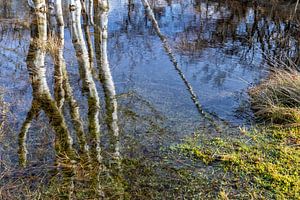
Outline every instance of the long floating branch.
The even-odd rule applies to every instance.
[[[217,129],[219,129],[218,128],[214,121],[213,115],[208,113],[204,111],[199,101],[199,99],[193,89],[190,83],[189,83],[181,69],[181,68],[174,54],[173,53],[166,36],[164,36],[160,29],[160,28],[156,19],[155,18],[153,11],[150,6],[148,2],[148,0],[141,0],[146,11],[147,16],[152,23],[153,26],[162,43],[165,50],[168,55],[170,60],[173,64],[180,77],[184,83],[187,88],[196,107],[198,111],[205,119],[209,120],[212,125]]]

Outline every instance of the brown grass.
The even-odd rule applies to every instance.
[[[6,120],[7,112],[8,111],[7,108],[8,108],[7,104],[3,101],[3,96],[2,98],[4,91],[3,93],[3,89],[2,91],[0,87],[0,142],[1,140],[3,135],[4,129],[4,125]]]
[[[296,123],[300,123],[300,72],[296,70],[292,69],[288,70],[279,70],[277,69],[271,73],[268,78],[259,85],[255,87],[250,89],[249,92],[251,99],[251,106],[254,111],[257,118],[263,120],[277,124]]]

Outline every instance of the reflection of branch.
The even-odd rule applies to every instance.
[[[153,26],[162,43],[165,50],[168,55],[170,60],[173,64],[180,77],[184,83],[187,88],[196,107],[199,112],[204,118],[210,120],[211,124],[217,127],[212,116],[208,113],[204,111],[198,99],[199,99],[193,89],[191,85],[188,81],[184,75],[178,62],[175,57],[169,44],[168,43],[166,36],[162,34],[157,21],[155,18],[154,14],[147,0],[141,0],[143,4],[147,14],[147,16],[152,23]]]
[[[31,108],[27,114],[27,116],[21,128],[18,139],[19,147],[19,152],[18,150],[19,156],[19,165],[23,167],[27,166],[26,165],[27,159],[27,154],[28,152],[26,146],[26,139],[28,131],[31,125],[31,123],[34,117],[36,116],[40,109],[39,104],[37,101],[32,101],[32,105]]]

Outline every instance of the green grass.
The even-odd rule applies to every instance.
[[[222,169],[225,174],[229,174],[225,180],[220,180],[220,185],[222,181],[223,187],[228,189],[223,191],[222,195],[227,194],[233,199],[237,199],[234,193],[240,193],[240,195],[250,196],[256,199],[300,199],[300,128],[291,128],[287,129],[269,128],[271,129],[259,131],[258,130],[246,131],[241,131],[246,135],[242,138],[231,138],[227,139],[221,138],[206,139],[205,135],[197,135],[193,138],[189,138],[182,143],[172,147],[173,151],[178,151],[190,158],[195,162],[202,162],[207,165],[216,168]]]

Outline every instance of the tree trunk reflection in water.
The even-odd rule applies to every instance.
[[[101,159],[100,150],[101,152],[99,141],[100,143],[100,124],[99,120],[100,106],[100,102],[98,94],[95,83],[93,79],[90,65],[88,52],[86,46],[83,36],[83,33],[81,27],[81,4],[80,0],[69,0],[70,15],[72,34],[72,41],[75,49],[78,62],[80,70],[82,74],[82,78],[83,84],[86,87],[88,95],[88,105],[89,131],[91,142],[90,140],[91,148],[91,154],[95,162],[101,163]]]
[[[68,167],[63,167],[63,173],[65,177],[65,181],[63,184],[63,194],[71,198],[73,189],[73,171],[69,164],[74,160],[76,156],[75,151],[72,146],[72,140],[63,116],[55,101],[51,98],[50,90],[47,84],[45,64],[45,59],[47,40],[47,18],[46,14],[47,8],[44,0],[34,0],[34,19],[31,25],[31,41],[27,58],[27,66],[32,85],[33,95],[32,107],[27,116],[19,136],[20,147],[19,152],[21,166],[25,166],[26,162],[26,147],[25,149],[26,134],[30,126],[30,122],[39,109],[43,110],[48,118],[51,125],[56,135],[55,146],[58,157],[65,159]]]
[[[37,0],[30,3],[34,15],[34,23],[31,24],[31,41],[27,59],[27,66],[32,83],[33,93],[33,99],[31,108],[21,129],[19,136],[19,158],[21,166],[25,166],[27,160],[26,137],[32,121],[39,111],[43,110],[48,118],[50,123],[53,128],[56,135],[55,146],[58,157],[66,156],[72,160],[76,159],[76,153],[72,146],[73,141],[71,137],[63,115],[65,101],[69,104],[69,111],[79,144],[81,159],[83,155],[88,158],[91,156],[93,169],[91,175],[93,190],[97,198],[104,198],[101,182],[105,179],[108,184],[112,184],[117,188],[116,195],[121,198],[124,191],[120,179],[121,162],[119,148],[119,132],[117,110],[116,92],[109,65],[107,51],[107,45],[108,5],[108,1],[99,1],[89,2],[90,7],[95,4],[94,15],[94,19],[98,23],[95,27],[95,37],[96,55],[99,74],[105,97],[106,119],[110,141],[107,159],[111,174],[102,176],[105,169],[102,163],[100,144],[100,123],[99,119],[100,107],[100,101],[95,83],[92,74],[93,62],[94,56],[93,52],[92,39],[89,30],[89,26],[88,15],[85,10],[82,14],[82,5],[86,6],[84,0],[69,0],[70,17],[72,36],[72,40],[76,54],[83,84],[85,87],[88,98],[88,124],[90,152],[88,147],[78,106],[73,94],[68,75],[64,58],[64,25],[62,5],[62,0],[51,0],[47,1],[50,10],[47,10],[46,0]],[[46,80],[45,57],[47,50],[52,55],[54,63],[54,100],[52,97]],[[68,198],[72,198],[74,172],[72,167],[68,169],[62,165],[65,180],[62,184],[62,191],[67,191]],[[81,19],[82,15],[84,20],[85,35],[87,40],[86,45],[81,25]],[[68,161],[68,166],[75,166]],[[50,28],[47,36],[47,27],[51,27]],[[50,16],[47,21],[47,11]],[[92,12],[88,14],[92,17]],[[46,25],[49,20],[49,26]],[[47,42],[48,39],[51,43]]]
[[[89,13],[88,13],[86,8],[86,4],[84,0],[81,0],[82,12],[81,10],[82,15],[84,31],[86,41],[87,45],[88,52],[90,65],[90,68],[93,74],[94,66],[94,62],[93,64],[94,56],[94,52],[93,48],[91,35],[90,31],[89,18],[90,18]]]
[[[21,128],[18,139],[19,147],[19,152],[18,150],[19,156],[19,162],[20,166],[25,167],[27,163],[27,156],[28,152],[26,146],[26,140],[27,134],[31,126],[32,121],[35,116],[37,115],[40,110],[40,106],[38,102],[34,100],[33,99],[31,107]]]
[[[55,87],[60,89],[57,91],[62,91],[62,93],[58,92],[56,93],[64,95],[69,105],[70,113],[73,125],[76,132],[77,137],[79,144],[80,151],[79,153],[84,156],[84,160],[88,160],[88,149],[82,121],[80,115],[78,106],[73,94],[72,88],[69,82],[69,79],[63,54],[64,46],[64,23],[62,5],[62,0],[56,0],[55,4],[55,8],[57,25],[57,45],[58,45],[54,54],[55,79],[63,80],[61,84],[59,81],[55,82]],[[57,103],[61,104],[58,97]],[[61,85],[62,83],[62,89],[60,85]],[[59,96],[61,95],[56,95]]]
[[[146,0],[141,0],[146,12],[147,16],[152,23],[154,29],[155,29],[156,33],[160,39],[166,52],[168,55],[170,60],[174,66],[175,69],[184,83],[187,88],[196,107],[199,112],[203,117],[204,119],[209,121],[212,126],[218,131],[220,131],[220,129],[214,120],[215,116],[212,114],[203,110],[202,106],[199,101],[199,99],[193,89],[191,85],[188,81],[183,73],[179,64],[175,56],[172,51],[170,46],[167,40],[166,36],[163,35],[160,29],[157,21],[155,18],[153,11],[150,6],[148,1]]]
[[[96,58],[99,71],[99,77],[102,84],[103,89],[105,97],[106,113],[106,121],[108,128],[109,132],[110,142],[109,151],[111,158],[117,161],[117,163],[120,158],[119,147],[119,130],[118,123],[117,104],[115,86],[112,77],[108,60],[107,52],[108,26],[108,14],[109,6],[107,0],[103,0],[101,1],[97,0],[94,4],[95,10],[94,16],[95,42]]]
[[[124,186],[122,184],[121,159],[119,149],[119,136],[118,117],[118,113],[115,86],[112,77],[109,64],[107,52],[108,28],[108,18],[109,4],[107,0],[94,0],[94,40],[96,55],[97,64],[99,72],[99,78],[101,82],[104,93],[105,98],[106,120],[107,128],[108,126],[109,146],[108,151],[105,157],[105,160],[109,167],[111,178],[112,184],[114,188],[115,197],[117,195],[118,199],[123,199],[124,190]]]
[[[45,72],[46,74],[45,63],[45,46],[47,42],[47,27],[46,8],[45,1],[39,0],[41,1],[35,1],[36,9],[35,7],[34,21],[31,27],[31,31],[32,37],[28,54],[27,59],[27,65],[32,85],[33,93],[33,102],[38,102],[39,106],[46,114],[56,134],[57,140],[58,141],[55,145],[58,154],[61,155],[65,153],[72,158],[74,158],[75,153],[72,147],[72,141],[63,116],[53,100],[50,93],[49,86],[48,88]],[[33,103],[32,107],[37,107]]]
[[[92,72],[92,68],[89,55],[86,46],[84,39],[83,34],[81,27],[81,4],[80,0],[70,0],[69,3],[71,24],[72,34],[72,39],[76,54],[80,70],[84,74],[80,77],[82,77],[83,85],[86,87],[88,95],[88,119],[89,123],[88,127],[90,138],[90,144],[91,146],[90,151],[92,160],[93,171],[91,175],[92,180],[95,194],[98,198],[104,198],[103,190],[101,184],[101,173],[103,172],[104,168],[102,161],[100,145],[100,124],[99,120],[100,106],[100,101],[95,83],[93,79]]]

